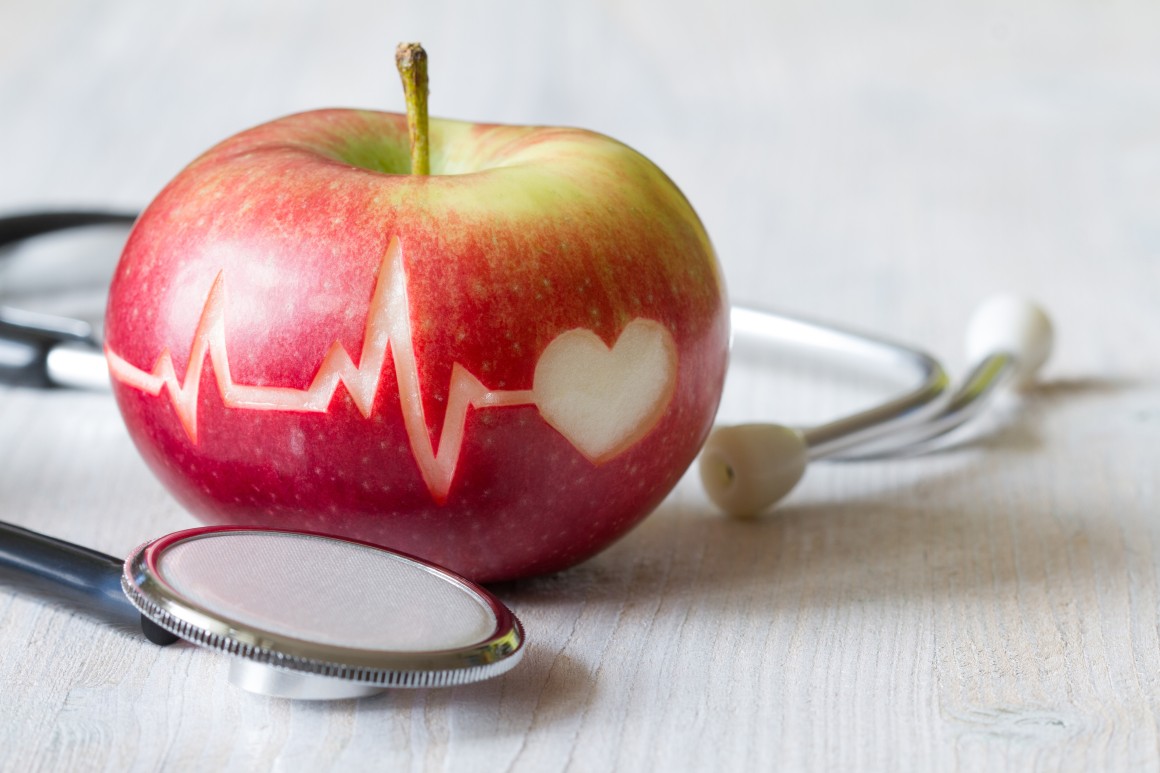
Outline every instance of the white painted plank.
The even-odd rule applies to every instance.
[[[7,770],[388,768],[413,770],[792,769],[936,770],[1147,769],[1160,763],[1157,727],[1160,386],[1160,10],[1150,3],[819,3],[607,3],[580,5],[217,2],[193,4],[58,1],[0,5],[0,210],[71,204],[140,205],[194,155],[235,130],[292,111],[327,105],[402,107],[390,56],[397,40],[422,39],[432,53],[433,111],[451,117],[583,125],[626,140],[665,167],[704,216],[735,294],[882,331],[942,352],[958,367],[961,329],[973,305],[995,289],[1034,292],[1056,315],[1060,346],[1042,389],[1000,410],[995,434],[955,452],[906,461],[816,468],[779,514],[749,524],[715,515],[691,477],[648,521],[605,554],[569,572],[499,589],[529,628],[528,660],[506,677],[481,685],[323,705],[260,699],[228,686],[222,659],[182,646],[160,651],[90,619],[0,590],[0,768]],[[195,524],[147,473],[106,396],[0,389],[0,517],[120,555],[148,537]],[[757,368],[737,368],[721,412],[728,419],[824,414],[847,403],[845,390],[822,384],[802,394],[794,381]]]

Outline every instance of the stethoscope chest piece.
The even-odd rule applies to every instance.
[[[518,662],[523,653],[524,632],[516,616],[488,591],[439,567],[406,555],[362,543],[303,532],[228,527],[186,530],[143,544],[127,558],[121,584],[130,600],[148,619],[183,639],[234,656],[229,680],[245,690],[286,698],[331,699],[362,697],[388,688],[449,686],[477,681],[504,673]]]

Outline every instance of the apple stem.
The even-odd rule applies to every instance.
[[[396,63],[404,88],[411,154],[411,173],[418,175],[430,175],[430,162],[428,128],[428,91],[427,55],[420,43],[400,43],[396,50]]]

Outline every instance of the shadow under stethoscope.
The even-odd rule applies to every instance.
[[[1130,387],[1114,380],[1047,382],[1022,396],[1011,395],[952,445],[919,456],[813,466],[801,489],[770,513],[746,519],[724,517],[700,497],[689,479],[636,529],[610,549],[579,566],[554,576],[532,579],[502,587],[503,596],[522,609],[552,608],[556,605],[634,603],[653,595],[678,608],[718,608],[727,603],[749,604],[770,614],[799,611],[802,605],[827,607],[845,602],[903,603],[945,592],[987,595],[1016,580],[1015,564],[993,564],[994,573],[978,576],[972,586],[965,564],[991,549],[991,528],[1018,518],[1023,529],[1032,529],[1049,513],[997,510],[978,492],[981,484],[1020,474],[1036,474],[1033,456],[1045,446],[1042,424],[1058,402],[1080,395],[1099,396]],[[1066,537],[1054,525],[1036,540],[1042,551],[1067,550]],[[939,575],[955,575],[957,583],[937,583]]]
[[[523,581],[496,589],[532,627],[540,617],[592,616],[591,608],[606,607],[605,616],[615,623],[627,608],[625,625],[642,625],[639,609],[648,608],[644,622],[679,637],[686,633],[679,622],[693,616],[704,623],[689,630],[705,633],[717,626],[743,624],[753,615],[765,616],[767,626],[783,625],[808,609],[836,612],[851,605],[898,609],[914,603],[953,604],[972,598],[992,598],[1006,594],[1018,580],[1019,569],[1013,556],[995,558],[994,534],[1012,528],[1012,519],[1021,519],[1018,528],[1026,533],[1051,520],[1048,513],[1002,511],[979,502],[973,462],[966,459],[923,471],[923,481],[902,480],[892,489],[844,501],[806,495],[759,520],[724,519],[704,506],[691,508],[678,504],[663,507],[613,548],[581,565],[556,576]],[[1068,548],[1067,535],[1050,523],[1033,537],[1038,551],[1063,555]],[[584,626],[581,635],[603,639],[609,633]],[[1112,542],[1091,549],[1119,550]]]
[[[745,641],[750,648],[766,648],[776,664],[804,615],[813,611],[832,621],[871,610],[888,618],[925,605],[931,615],[956,614],[955,610],[990,609],[1028,591],[1028,574],[1014,553],[996,552],[996,541],[1015,530],[1044,557],[1068,555],[1075,547],[1054,513],[1025,506],[1018,511],[1001,510],[978,496],[979,476],[994,476],[1000,468],[1016,478],[1039,446],[1044,412],[1010,410],[978,437],[939,454],[866,463],[850,486],[851,465],[819,465],[801,489],[775,511],[754,519],[726,518],[712,509],[690,480],[619,543],[581,565],[555,575],[490,586],[519,613],[537,645],[522,668],[504,678],[425,697],[388,695],[362,707],[360,711],[396,711],[418,705],[484,711],[501,704],[505,712],[477,730],[480,735],[523,734],[530,727],[574,720],[603,688],[596,674],[611,660],[610,670],[623,676],[640,667],[672,671],[649,679],[672,685],[699,678],[688,670],[694,662],[708,669],[710,652]],[[1091,532],[1083,545],[1104,566],[1123,550],[1115,535]],[[1079,387],[1084,394],[1117,391],[1122,384],[1087,382]],[[1076,391],[1066,383],[1044,388],[1048,396],[1066,399]],[[846,633],[854,641],[874,636],[873,627],[856,627]]]

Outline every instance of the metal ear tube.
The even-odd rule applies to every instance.
[[[968,356],[973,364],[964,379],[953,389],[938,360],[912,347],[814,322],[806,323],[766,312],[735,307],[732,314],[735,331],[781,342],[810,342],[819,349],[842,354],[860,362],[902,368],[914,374],[915,386],[909,391],[866,410],[813,427],[793,428],[775,424],[751,424],[716,428],[706,442],[700,458],[701,478],[709,498],[730,516],[750,517],[771,507],[787,495],[803,475],[809,461],[825,459],[852,460],[918,454],[980,413],[999,388],[1009,383],[1026,388],[1050,355],[1053,337],[1051,321],[1044,310],[1028,300],[999,295],[982,304],[971,318],[966,335]]]

